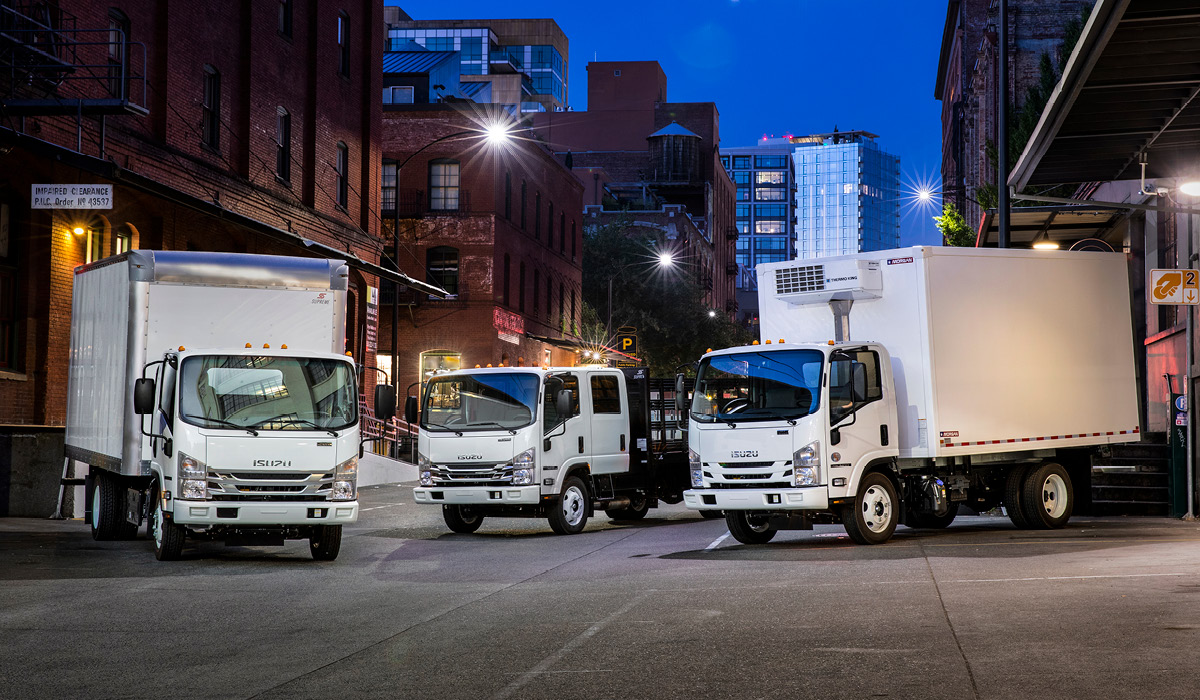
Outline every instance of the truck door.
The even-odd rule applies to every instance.
[[[592,474],[626,473],[629,469],[629,453],[631,436],[628,399],[623,377],[615,373],[596,373],[590,375],[588,383],[592,410],[592,443],[589,449],[592,455]]]
[[[891,402],[884,400],[884,376],[878,352],[865,349],[858,349],[847,352],[836,352],[831,355],[829,384],[830,448],[830,462],[832,469],[839,465],[856,465],[862,460],[896,453],[895,417]]]
[[[547,382],[544,400],[544,414],[543,435],[554,435],[550,440],[551,449],[543,455],[544,464],[564,468],[568,467],[575,463],[586,462],[585,446],[590,444],[591,434],[588,418],[582,411],[579,375],[571,373],[557,375],[563,382],[562,387],[572,392],[572,410],[570,416],[560,417],[555,413],[555,397],[552,393],[553,383]]]

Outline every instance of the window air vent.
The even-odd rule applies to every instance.
[[[776,290],[777,295],[821,291],[825,290],[824,279],[825,281],[824,265],[813,265],[809,266],[780,269],[775,270]]]

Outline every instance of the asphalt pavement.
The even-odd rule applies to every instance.
[[[659,508],[638,524],[613,523],[600,512],[579,536],[554,536],[543,520],[489,519],[475,535],[449,533],[437,507],[413,505],[410,485],[364,487],[360,522],[347,530],[338,561],[313,562],[306,541],[275,548],[188,545],[183,562],[157,562],[150,541],[94,542],[84,522],[0,518],[0,698],[521,698],[1072,698],[1196,698],[1200,693],[1200,524],[1166,519],[1076,518],[1062,531],[1019,531],[1004,517],[962,516],[946,531],[899,529],[891,542],[875,547],[854,546],[838,525],[780,534],[768,545],[744,546],[729,537],[723,520],[706,520],[678,505]]]

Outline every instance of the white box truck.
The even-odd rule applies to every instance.
[[[65,457],[91,466],[86,481],[86,515],[96,540],[133,538],[144,520],[159,560],[179,559],[186,538],[223,540],[228,544],[282,544],[287,539],[309,539],[313,558],[332,561],[339,553],[342,526],[357,521],[357,459],[361,453],[357,375],[353,359],[343,354],[347,276],[343,261],[206,252],[132,251],[76,269],[74,276]],[[394,396],[377,390],[384,411],[394,410]]]
[[[441,505],[446,526],[458,533],[475,532],[487,516],[546,517],[553,531],[561,535],[581,532],[597,506],[617,520],[639,520],[660,501],[678,504],[687,485],[686,443],[674,396],[673,380],[649,378],[645,368],[568,367],[562,368],[495,367],[435,374],[426,384],[422,402],[411,396],[405,406],[406,420],[419,423],[417,504]]]
[[[689,454],[692,489],[684,493],[687,508],[724,510],[731,534],[742,543],[764,543],[779,529],[811,528],[813,522],[842,522],[854,542],[872,544],[888,541],[899,522],[914,527],[946,527],[962,504],[981,512],[1002,504],[1018,528],[1056,528],[1065,524],[1075,504],[1072,477],[1088,474],[1088,447],[1140,439],[1126,258],[1118,253],[918,247],[757,266],[762,343],[710,352],[701,359],[690,409]]]

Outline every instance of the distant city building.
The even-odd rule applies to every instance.
[[[757,282],[753,267],[760,263],[783,261],[795,256],[796,224],[794,205],[797,191],[792,155],[793,147],[789,138],[763,138],[756,146],[721,149],[721,161],[735,184],[736,190],[735,214],[738,237],[736,244],[736,260],[738,267],[736,286],[740,317],[743,322],[752,323],[757,311]]]
[[[412,95],[412,102],[421,103],[421,87],[407,84],[396,65],[389,66],[389,59],[403,69],[411,69],[415,60],[419,72],[430,73],[429,66],[420,66],[421,56],[392,58],[391,54],[435,53],[452,55],[454,78],[430,82],[425,88],[425,102],[437,102],[446,97],[466,97],[476,102],[501,105],[511,113],[563,111],[568,100],[568,40],[553,19],[463,20],[413,20],[397,6],[384,7],[387,30],[385,49],[385,103]],[[446,57],[425,59],[441,63]],[[411,91],[391,89],[413,87]]]
[[[791,138],[797,190],[795,205],[796,221],[797,257],[802,259],[900,247],[900,159],[879,148],[875,141],[877,135],[862,131],[839,132]]]

